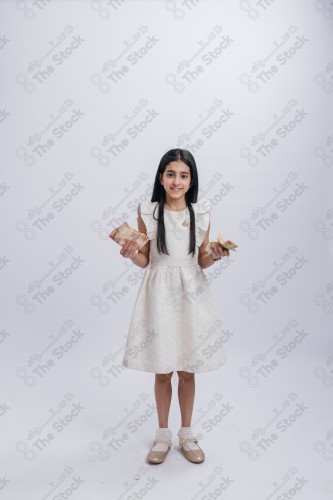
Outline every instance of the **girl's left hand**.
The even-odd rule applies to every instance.
[[[228,249],[224,249],[220,244],[215,244],[217,243],[213,244],[210,247],[212,254],[213,259],[218,259],[222,257],[229,256],[230,253]]]

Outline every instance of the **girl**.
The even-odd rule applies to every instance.
[[[210,255],[206,250],[209,240],[210,214],[212,205],[209,199],[197,203],[198,189],[198,175],[195,160],[190,151],[181,149],[172,149],[163,156],[157,170],[151,201],[141,202],[138,207],[138,230],[146,234],[149,240],[139,252],[135,241],[128,241],[120,251],[122,257],[131,259],[134,264],[146,270],[140,286],[131,319],[123,361],[126,368],[156,373],[154,388],[159,426],[156,430],[153,445],[147,457],[149,463],[162,463],[171,447],[171,431],[167,426],[172,393],[171,379],[173,371],[177,371],[179,379],[178,394],[182,424],[178,432],[180,449],[185,457],[194,464],[204,462],[205,455],[191,429],[191,423],[195,391],[195,374],[218,369],[225,361],[225,353],[221,341],[218,331],[221,321],[217,320],[216,306],[205,274],[203,270],[230,253],[215,244]]]

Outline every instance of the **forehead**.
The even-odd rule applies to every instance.
[[[167,170],[172,170],[176,172],[187,173],[189,174],[190,172],[190,168],[184,162],[180,161],[171,161],[166,167],[165,172],[169,171]]]

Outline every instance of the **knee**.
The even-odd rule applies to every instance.
[[[169,372],[171,373],[161,374],[155,374],[156,381],[159,382],[164,382],[162,383],[170,382],[173,372]]]
[[[194,379],[194,375],[196,374],[192,373],[183,371],[177,371],[180,380],[181,378],[184,382],[191,381]]]

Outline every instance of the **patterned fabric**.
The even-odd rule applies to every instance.
[[[189,214],[186,209],[180,212],[164,210],[164,217],[166,240],[169,255],[157,253],[157,221],[153,216],[154,209],[158,203],[148,201],[140,203],[141,215],[147,229],[147,234],[150,240],[150,262],[145,271],[133,309],[122,365],[131,369],[157,373],[167,373],[180,370],[194,373],[205,372],[217,369],[225,363],[225,352],[222,342],[221,321],[218,317],[216,303],[205,274],[198,263],[199,246],[203,243],[208,227],[212,205],[209,199],[192,204],[194,210],[196,226],[196,240],[195,255],[188,254],[190,226],[181,225],[186,216],[189,222]],[[158,216],[158,206],[155,212],[156,219]]]

